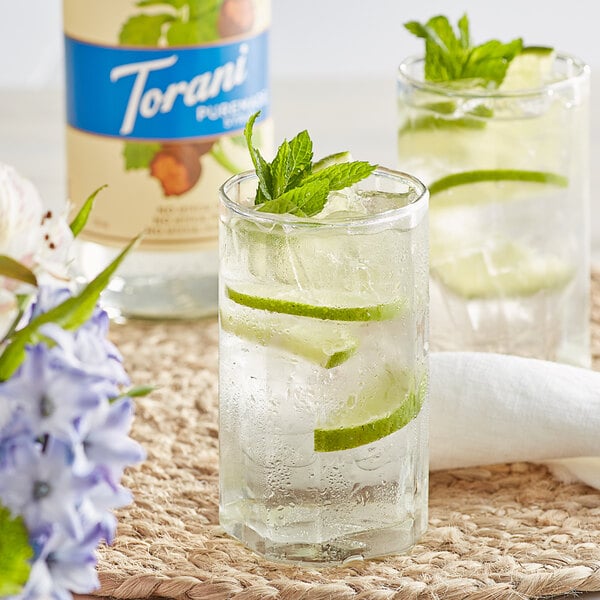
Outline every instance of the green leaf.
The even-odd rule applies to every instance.
[[[302,186],[290,191],[302,193],[302,197],[298,200],[298,207],[302,215],[309,217],[313,216],[321,212],[326,203],[328,195],[331,189],[328,181],[324,180],[315,181],[302,184]]]
[[[163,25],[174,20],[173,16],[168,14],[148,15],[143,14],[134,16],[128,19],[123,26],[119,34],[119,42],[121,45],[142,46],[156,46],[161,38]]]
[[[315,181],[304,184],[300,187],[289,190],[277,198],[266,202],[256,209],[261,212],[267,212],[280,214],[289,213],[300,217],[307,216],[312,216],[320,212],[325,204],[329,190],[327,181]]]
[[[471,46],[471,41],[469,27],[469,23],[468,18],[465,13],[458,21],[458,27],[460,35],[460,44],[463,49],[469,49]]]
[[[272,195],[276,198],[286,191],[290,173],[290,144],[285,139],[280,146],[270,168],[272,181]]]
[[[467,14],[458,21],[458,37],[446,16],[439,15],[429,19],[425,25],[414,21],[405,24],[405,28],[413,34],[425,40],[425,79],[434,82],[447,82],[462,81],[471,87],[479,85],[486,86],[490,84],[498,86],[502,83],[510,62],[522,49],[522,40],[517,39],[505,44],[494,39],[476,47],[472,46]]]
[[[273,199],[272,188],[272,180],[270,166],[264,159],[257,148],[253,146],[252,139],[252,133],[254,124],[260,113],[259,111],[250,116],[244,129],[244,134],[251,158],[253,164],[259,180],[259,188],[265,198],[269,200]],[[258,193],[255,201],[258,205],[259,196]]]
[[[74,237],[77,237],[81,231],[82,231],[86,224],[94,204],[97,194],[103,189],[107,187],[107,185],[103,185],[97,189],[88,197],[75,217],[70,224],[70,228]]]
[[[295,136],[289,143],[290,147],[289,174],[288,182],[285,189],[288,190],[298,185],[301,180],[312,170],[313,144],[308,132],[305,130]]]
[[[177,20],[171,23],[166,34],[166,39],[169,46],[180,46],[197,45],[218,40],[220,37],[217,27],[217,16],[215,13],[214,18],[205,18],[186,21]]]
[[[329,190],[340,190],[350,186],[366,178],[372,173],[376,166],[364,161],[355,161],[347,163],[334,164],[319,171],[303,180],[303,185],[315,181],[321,181],[326,180],[328,183]]]
[[[123,154],[125,161],[125,170],[141,169],[145,169],[149,168],[151,162],[154,157],[161,149],[161,144],[157,143],[133,142],[125,142],[123,150]]]
[[[142,397],[146,396],[155,390],[155,386],[150,386],[136,386],[129,389],[123,393],[123,396],[134,398],[137,397]]]
[[[16,330],[20,323],[25,311],[29,306],[32,301],[33,295],[23,294],[16,294],[17,306],[17,313],[11,324],[4,335],[0,343],[6,342],[13,334]]]
[[[255,198],[255,205],[260,212],[287,213],[302,217],[313,216],[323,209],[330,191],[345,188],[367,177],[377,167],[360,161],[341,163],[336,162],[349,154],[345,152],[336,154],[316,163],[319,167],[318,172],[311,172],[313,168],[313,143],[307,131],[300,132],[290,142],[284,140],[271,164],[266,162],[252,143],[252,130],[259,111],[250,117],[244,130],[245,138],[259,181]],[[336,160],[335,164],[323,166]]]
[[[31,567],[30,562],[34,555],[33,550],[29,543],[27,530],[22,517],[12,517],[10,511],[0,504],[0,597],[15,596],[19,594],[29,577]]]
[[[4,276],[15,280],[24,282],[37,287],[37,280],[35,274],[26,266],[7,255],[0,255],[0,276]]]
[[[127,255],[140,239],[139,235],[98,275],[77,295],[69,298],[47,312],[39,315],[26,326],[16,332],[0,356],[0,381],[6,381],[17,369],[25,358],[25,345],[37,342],[39,328],[47,323],[54,323],[67,330],[75,330],[90,318],[95,308],[101,293],[105,289],[114,273]]]
[[[461,78],[466,79],[481,79],[487,82],[493,82],[498,86],[502,83],[512,59],[520,53],[522,49],[522,40],[518,39],[506,44],[504,44],[496,40],[492,40],[473,49],[472,50],[467,61],[463,66],[461,74]]]
[[[157,388],[154,386],[145,385],[147,386],[136,386],[131,388],[127,390],[115,397],[110,399],[110,403],[113,403],[120,399],[127,397],[134,398],[147,396]]]

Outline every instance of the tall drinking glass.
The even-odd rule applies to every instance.
[[[408,175],[380,168],[350,191],[332,193],[322,213],[312,219],[257,211],[251,206],[258,180],[252,171],[230,178],[220,190],[220,523],[228,533],[270,559],[328,564],[404,551],[412,546],[427,526],[428,451],[427,383],[428,277],[427,191],[423,183]]]
[[[431,349],[489,351],[560,361],[586,367],[590,365],[589,332],[589,170],[589,68],[577,58],[558,54],[547,67],[533,88],[526,65],[533,67],[541,61],[534,48],[521,64],[520,77],[505,80],[499,90],[473,89],[423,81],[423,58],[409,58],[399,68],[399,95],[400,125],[398,138],[400,165],[422,179],[430,187],[431,291]]]

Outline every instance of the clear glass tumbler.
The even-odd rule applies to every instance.
[[[558,361],[590,367],[589,328],[589,68],[577,58],[558,54],[534,87],[527,88],[527,71],[503,84],[499,90],[473,89],[423,81],[423,58],[408,58],[399,68],[399,100],[400,122],[398,140],[400,166],[421,178],[430,188],[430,239],[431,347],[435,350],[465,350],[498,352]]]
[[[322,213],[312,219],[257,211],[251,206],[258,180],[252,171],[230,178],[220,190],[220,523],[227,532],[269,559],[324,565],[409,550],[426,528],[428,479],[427,342],[428,320],[428,275],[427,190],[421,182],[408,175],[380,168],[350,191],[332,193]]]

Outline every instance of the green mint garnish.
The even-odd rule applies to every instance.
[[[425,80],[435,82],[452,82],[457,81],[477,85],[497,87],[503,82],[510,62],[522,51],[523,45],[520,38],[507,43],[502,43],[497,40],[492,40],[478,46],[473,46],[470,35],[468,17],[464,14],[458,22],[458,35],[454,30],[447,17],[439,15],[431,18],[424,24],[413,21],[404,24],[405,28],[418,37],[425,39]]]
[[[30,561],[33,557],[33,550],[29,543],[27,530],[21,517],[12,517],[8,509],[0,504],[0,597],[18,595],[29,578],[30,570]]]
[[[246,125],[244,133],[252,161],[259,180],[255,201],[257,211],[282,214],[287,213],[302,217],[311,217],[321,212],[331,191],[344,189],[368,177],[376,167],[364,161],[357,161],[333,164],[324,168],[315,169],[316,164],[321,165],[338,156],[334,154],[313,164],[313,143],[307,131],[302,131],[289,141],[285,140],[281,144],[273,161],[268,163],[253,144],[252,139],[253,125],[261,112],[257,112],[250,117]]]

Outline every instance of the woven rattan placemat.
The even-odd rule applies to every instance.
[[[126,475],[125,483],[135,491],[135,503],[119,512],[120,525],[115,545],[101,550],[99,573],[102,586],[97,595],[119,598],[253,599],[456,600],[524,599],[582,591],[600,591],[600,493],[584,485],[559,483],[543,466],[516,464],[433,473],[430,482],[430,530],[411,554],[362,563],[343,568],[315,569],[282,566],[259,558],[222,532],[218,525],[217,418],[217,326],[214,320],[193,323],[133,323],[113,327],[113,337],[124,354],[129,372],[136,383],[154,382],[159,388],[150,396],[139,400],[134,435],[147,448],[148,461]],[[600,368],[600,274],[593,276],[594,300],[594,367]]]

